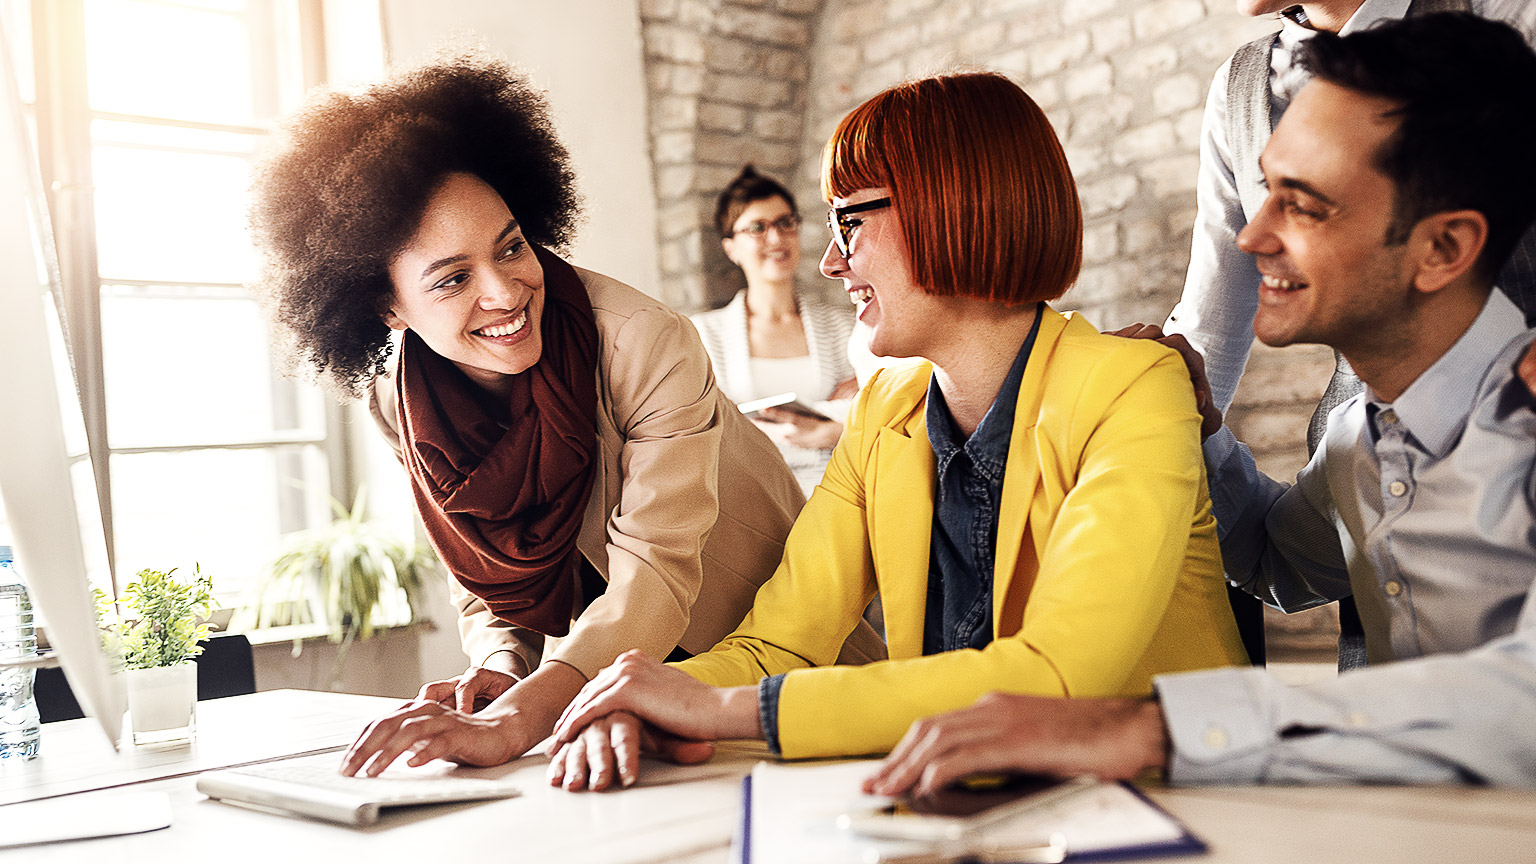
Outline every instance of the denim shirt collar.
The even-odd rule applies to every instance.
[[[960,431],[953,421],[936,377],[931,377],[927,396],[926,423],[930,444],[935,454],[937,471],[942,474],[953,457],[963,448],[980,471],[995,481],[1001,478],[1006,464],[1008,448],[1012,433],[1016,404],[1028,358],[1037,337],[1044,307],[1043,303],[1038,306],[1034,322],[992,404],[975,431],[968,439],[962,440]]]

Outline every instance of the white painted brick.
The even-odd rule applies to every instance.
[[[697,98],[689,96],[667,95],[653,101],[652,123],[657,130],[685,129],[693,127],[697,121]]]
[[[765,74],[771,79],[804,82],[809,78],[810,72],[809,58],[803,53],[793,51],[773,49],[768,51],[765,58],[764,67]]]
[[[823,0],[775,0],[774,8],[787,14],[803,16],[815,14],[820,11],[823,5]]]
[[[1121,174],[1088,184],[1081,185],[1079,191],[1086,217],[1093,217],[1124,209],[1140,189],[1140,181],[1132,174]]]
[[[1108,95],[1113,90],[1114,76],[1112,66],[1107,62],[1090,65],[1077,70],[1067,72],[1064,78],[1064,92],[1068,100],[1075,101],[1094,96]]]
[[[919,30],[916,24],[909,24],[905,26],[887,29],[864,40],[863,47],[863,55],[867,63],[881,63],[905,54],[913,49],[918,42]]]
[[[1086,32],[1080,30],[1059,38],[1043,41],[1032,46],[1028,49],[1031,59],[1031,76],[1042,77],[1062,71],[1073,61],[1081,58],[1087,54],[1090,46],[1090,39]]]
[[[1156,249],[1163,245],[1166,239],[1162,219],[1141,219],[1127,222],[1123,225],[1124,233],[1124,255],[1139,255]]]
[[[705,58],[705,42],[702,34],[678,27],[654,25],[645,28],[645,37],[646,51],[648,55],[686,64],[703,63]]]
[[[784,111],[767,111],[756,114],[752,122],[753,133],[762,138],[773,141],[785,141],[795,139],[800,133],[802,127],[801,116],[798,112]]]
[[[1118,4],[1117,0],[1070,0],[1062,4],[1062,20],[1069,28],[1113,11]]]
[[[1174,151],[1175,137],[1172,124],[1165,120],[1157,120],[1150,124],[1128,130],[1109,146],[1112,160],[1118,167],[1165,157]]]
[[[1103,56],[1108,56],[1129,46],[1132,41],[1132,31],[1130,17],[1120,16],[1096,22],[1090,28],[1093,53]]]
[[[748,112],[744,107],[709,101],[705,101],[698,106],[698,124],[703,129],[738,133],[746,130]]]
[[[1136,104],[1135,100],[1127,93],[1116,93],[1105,99],[1093,100],[1075,108],[1072,141],[1083,146],[1102,145],[1112,140],[1118,132],[1126,126],[1128,119]]]
[[[654,158],[659,165],[674,164],[691,162],[694,157],[694,134],[689,131],[668,131],[654,136]]]
[[[1170,115],[1201,104],[1204,91],[1204,84],[1193,75],[1188,73],[1179,73],[1160,81],[1153,89],[1153,107],[1159,115]]]
[[[993,22],[971,28],[961,34],[959,41],[959,51],[962,56],[975,57],[991,50],[1002,43],[1005,35],[1005,25],[1001,22]]]
[[[786,81],[766,81],[760,76],[743,76],[715,72],[707,76],[706,87],[708,94],[715,99],[736,104],[766,108],[785,104],[791,96],[791,85]]]
[[[714,38],[707,41],[705,61],[708,68],[741,74],[759,70],[764,66],[765,49],[758,45],[736,39]]]
[[[770,12],[727,8],[717,14],[716,25],[720,34],[756,39],[780,45],[803,47],[810,43],[810,28],[805,21]]]
[[[1150,185],[1152,194],[1158,197],[1181,194],[1193,194],[1198,164],[1198,156],[1194,154],[1179,154],[1144,163],[1138,167],[1138,172],[1142,179]]]
[[[1203,120],[1203,108],[1195,107],[1180,113],[1174,123],[1175,131],[1179,146],[1186,149],[1199,150]]]
[[[1119,226],[1117,222],[1111,220],[1085,227],[1083,239],[1083,252],[1085,262],[1100,263],[1114,259],[1120,252]]]
[[[1205,19],[1205,11],[1200,0],[1155,0],[1143,4],[1135,11],[1133,19],[1135,33],[1137,40],[1149,40],[1174,32],[1191,28],[1191,23]]]

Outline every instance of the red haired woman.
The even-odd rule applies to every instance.
[[[1081,262],[1082,216],[1063,150],[1042,112],[1018,86],[996,74],[960,74],[908,82],[877,95],[844,118],[824,152],[823,181],[833,238],[821,262],[824,275],[842,280],[878,355],[914,359],[879,372],[861,391],[823,481],[791,531],[783,560],[740,627],[712,650],[670,668],[631,652],[585,686],[557,726],[551,781],[579,789],[633,782],[641,733],[673,759],[702,759],[714,738],[761,738],[786,758],[887,752],[917,718],[969,705],[990,690],[1057,696],[1147,695],[1153,674],[1239,663],[1245,660],[1228,607],[1199,446],[1199,418],[1183,362],[1164,346],[1102,335],[1080,317],[1062,316],[1047,306],[1075,281]],[[876,591],[884,602],[890,659],[860,667],[834,666],[839,645]]]

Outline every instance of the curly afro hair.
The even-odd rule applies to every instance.
[[[263,269],[255,291],[274,323],[279,347],[294,367],[312,366],[315,373],[349,396],[360,396],[382,370],[391,350],[390,330],[381,320],[395,293],[386,268],[414,233],[428,200],[449,173],[471,172],[498,192],[531,242],[559,249],[570,243],[581,208],[568,152],[556,137],[544,96],[505,63],[473,54],[460,54],[395,74],[361,93],[321,92],[286,122],[256,170],[250,221],[254,243],[262,253]]]

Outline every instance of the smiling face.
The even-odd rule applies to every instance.
[[[795,213],[785,198],[774,196],[752,202],[745,207],[732,224],[733,236],[722,239],[722,246],[727,256],[742,269],[749,283],[793,281],[801,256],[798,230],[784,231],[775,226],[775,222]],[[748,230],[760,224],[765,230],[756,237]]]
[[[850,254],[845,258],[831,241],[819,265],[824,276],[842,280],[849,297],[858,306],[858,320],[870,329],[870,351],[877,356],[935,358],[948,335],[949,324],[955,319],[949,307],[956,299],[932,294],[921,289],[912,273],[911,260],[894,209],[887,207],[845,217],[849,229]],[[833,206],[856,204],[891,195],[889,188],[880,187],[855,191],[845,198],[833,198]]]
[[[395,292],[390,308],[382,317],[393,330],[413,329],[433,351],[453,362],[474,381],[494,393],[511,376],[528,369],[540,359],[542,348],[540,325],[544,299],[542,268],[502,198],[485,182],[467,173],[450,174],[429,200],[415,233],[388,266]]]
[[[1327,344],[1346,354],[1374,344],[1394,330],[1393,322],[1402,320],[1410,298],[1412,274],[1407,272],[1405,246],[1387,242],[1394,215],[1395,185],[1375,164],[1378,150],[1397,128],[1397,120],[1384,115],[1394,107],[1392,103],[1315,79],[1298,94],[1262,153],[1261,164],[1270,195],[1237,239],[1239,248],[1254,255],[1262,277],[1254,333],[1272,347],[1302,342]]]

